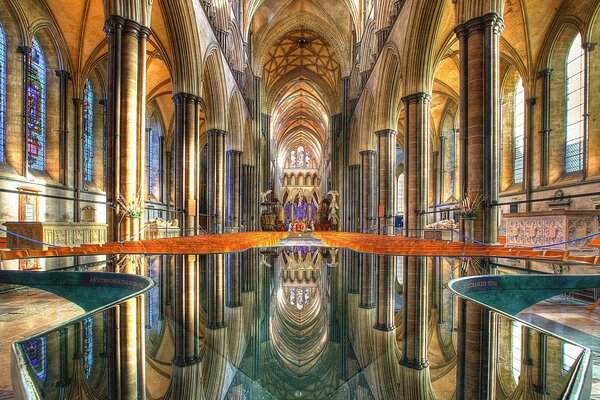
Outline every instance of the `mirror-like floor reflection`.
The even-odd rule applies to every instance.
[[[196,255],[119,256],[104,267],[108,271],[143,274],[153,279],[157,285],[144,295],[28,341],[21,346],[37,389],[45,398],[182,399],[368,399],[539,398],[560,398],[569,386],[582,348],[453,296],[445,285],[458,276],[539,271],[553,273],[552,267],[545,263],[528,264],[524,271],[518,261],[506,260],[492,264],[483,259],[370,255],[324,247],[298,246],[274,249],[254,249],[239,253]]]

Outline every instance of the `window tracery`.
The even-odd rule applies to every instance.
[[[89,182],[93,181],[94,159],[94,126],[93,122],[94,118],[94,97],[92,85],[89,79],[87,79],[84,87],[83,104],[83,179]]]
[[[573,41],[569,50],[566,62],[566,131],[565,154],[564,164],[566,173],[579,171],[583,169],[583,141],[584,123],[583,119],[584,109],[584,86],[585,82],[584,71],[584,53],[581,41],[581,36],[579,33]]]

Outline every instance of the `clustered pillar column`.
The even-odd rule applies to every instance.
[[[141,226],[141,218],[135,215],[144,206],[145,181],[143,177],[143,140],[139,137],[144,135],[145,107],[139,107],[144,104],[145,94],[145,55],[146,43],[150,30],[136,22],[113,14],[105,21],[105,29],[108,39],[108,68],[107,157],[109,161],[107,193],[108,201],[112,206],[107,211],[107,221],[111,227],[109,240],[123,240],[139,234]]]
[[[406,131],[405,138],[405,192],[404,203],[405,214],[404,219],[405,237],[417,237],[422,236],[426,216],[423,212],[428,209],[429,179],[428,169],[430,145],[429,122],[429,108],[431,96],[426,93],[422,92],[403,97],[404,109],[404,115]]]
[[[382,255],[378,255],[378,271],[376,316],[377,314],[375,328],[384,331],[390,331],[395,329],[394,312],[394,286],[396,278],[396,261],[394,256]]]
[[[403,285],[404,289],[403,294],[403,340],[402,344],[403,348],[403,356],[401,362],[405,367],[416,369],[424,369],[429,365],[427,356],[428,346],[428,312],[429,308],[428,301],[428,283],[427,258],[423,257],[419,257],[405,256],[403,264],[405,272],[403,275],[404,280]]]
[[[207,195],[209,210],[209,219],[208,224],[209,232],[222,233],[225,224],[225,139],[227,132],[216,129],[207,130],[208,170]]]
[[[461,115],[460,122],[460,136],[466,138],[465,148],[461,148],[461,165],[465,166],[464,174],[466,190],[460,195],[473,197],[478,194],[484,197],[485,205],[474,222],[473,233],[474,239],[486,242],[493,242],[497,240],[498,208],[489,206],[498,199],[498,154],[500,104],[499,97],[499,38],[503,25],[502,20],[497,13],[490,13],[483,16],[472,19],[458,26],[455,31],[459,41],[461,63],[460,70],[461,75],[460,100]]]
[[[375,203],[377,178],[376,171],[376,152],[373,150],[366,150],[361,152],[361,199],[360,203],[361,225],[361,231],[364,233],[370,233],[372,225],[375,225],[376,217],[376,207]]]
[[[239,232],[240,222],[241,178],[242,172],[241,159],[242,151],[231,150],[227,152],[227,213],[226,224],[229,232]]]
[[[234,253],[229,253],[226,255],[227,259],[226,288],[227,289],[226,296],[226,306],[232,308],[242,306],[241,299],[241,268],[240,255],[239,251]]]
[[[207,311],[207,329],[219,329],[225,327],[226,325],[224,318],[225,296],[225,254],[216,254],[207,256],[207,298],[208,302]]]
[[[390,129],[375,132],[378,140],[378,204],[379,230],[389,235],[394,234],[395,198],[395,169],[396,147],[396,140],[397,132]]]
[[[200,361],[200,351],[199,332],[200,328],[199,313],[199,301],[197,293],[199,293],[197,273],[198,269],[195,255],[186,256],[182,255],[175,255],[174,282],[175,287],[174,310],[174,336],[175,356],[172,362],[179,367],[185,367],[196,363]]]
[[[373,150],[366,150],[359,153],[361,157],[360,174],[360,199],[359,203],[360,211],[360,230],[364,233],[371,233],[372,226],[376,226],[376,208],[377,184],[376,157],[377,153]],[[360,254],[360,300],[359,307],[367,309],[375,308],[374,284],[376,261],[377,256],[369,254]]]
[[[194,95],[183,93],[177,93],[173,98],[175,109],[174,156],[175,170],[175,208],[182,219],[181,224],[184,235],[195,235],[198,224],[197,217],[197,195],[198,191],[197,184],[197,145],[196,140],[198,136],[200,111],[200,99]]]

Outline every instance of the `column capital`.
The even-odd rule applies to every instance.
[[[537,97],[531,97],[526,99],[526,103],[530,106],[532,106],[536,104],[537,104]]]
[[[104,32],[108,35],[112,34],[115,30],[122,30],[125,20],[123,17],[116,15],[111,15],[105,20],[104,25]]]
[[[65,70],[55,70],[55,73],[57,77],[64,78],[68,80],[71,80],[71,73]]]
[[[135,21],[127,19],[124,19],[123,28],[123,34],[133,36],[139,39],[141,35],[142,25]]]
[[[26,55],[28,55],[31,51],[32,50],[30,46],[18,46],[17,48],[17,52]]]
[[[207,137],[218,136],[223,136],[223,137],[227,136],[228,132],[223,130],[217,129],[209,129],[211,130],[207,130],[206,135],[207,133]]]
[[[98,102],[100,105],[105,106],[108,104],[107,100],[105,99],[100,99]]]
[[[181,92],[180,92],[173,95],[172,99],[175,104],[179,104],[185,102],[199,103],[201,101],[200,97],[192,94]]]
[[[540,79],[541,78],[548,78],[553,74],[554,70],[551,68],[547,68],[537,72],[536,77],[536,78]]]
[[[589,51],[587,52],[594,50],[597,43],[590,42],[586,42],[582,44],[582,49],[583,47],[584,51]]]
[[[367,156],[376,155],[377,152],[374,150],[370,150],[364,150],[359,152],[360,155],[365,157]]]
[[[397,131],[392,129],[384,129],[376,132],[375,131],[375,135],[378,137],[385,136],[393,136],[397,135]]]
[[[429,94],[425,92],[418,92],[402,97],[401,101],[406,104],[422,102],[429,102],[432,100],[432,96]]]
[[[83,105],[83,100],[79,98],[73,98],[72,100],[74,105],[77,107],[79,107]]]
[[[229,150],[228,149],[227,154],[238,157],[242,155],[241,154],[244,152],[237,150]]]
[[[485,32],[486,26],[491,26],[495,34],[500,34],[504,27],[503,19],[500,15],[494,12],[492,12],[481,16],[473,18],[463,23],[456,26],[455,33],[459,39],[465,36],[469,36],[477,33],[482,34]]]

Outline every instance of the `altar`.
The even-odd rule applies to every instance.
[[[506,229],[506,245],[517,247],[532,247],[564,242],[583,237],[598,232],[600,210],[550,210],[519,213],[510,213],[503,216]],[[550,247],[555,250],[584,250],[591,239]]]
[[[106,242],[107,236],[107,224],[94,222],[79,222],[75,223],[71,222],[23,222],[12,221],[3,223],[7,230],[22,236],[41,242],[59,246],[77,246],[83,244],[101,244]],[[11,249],[24,249],[47,250],[47,246],[42,244],[29,241],[12,235],[7,235],[7,247]]]

